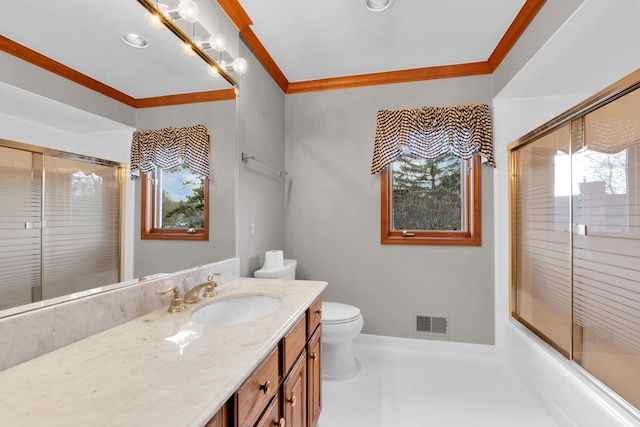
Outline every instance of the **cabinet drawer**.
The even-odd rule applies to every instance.
[[[279,353],[277,347],[254,372],[236,392],[236,403],[238,426],[253,426],[267,404],[274,396],[278,394],[279,386]]]
[[[282,340],[283,364],[283,377],[286,376],[296,360],[305,347],[307,339],[306,338],[306,319],[304,315],[300,319]]]
[[[316,301],[308,308],[307,313],[308,322],[307,327],[307,336],[311,337],[316,328],[320,323],[322,315],[322,295],[316,299]]]
[[[278,395],[276,396],[269,405],[264,414],[260,418],[255,427],[280,427],[285,426],[285,422],[283,418],[280,418],[279,403]]]

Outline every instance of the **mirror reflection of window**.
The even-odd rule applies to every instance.
[[[186,164],[182,163],[177,168],[165,169],[158,168],[150,173],[142,173],[142,214],[141,239],[172,240],[208,240],[209,180],[205,177],[190,170]]]
[[[204,187],[205,177],[190,170],[188,166],[181,164],[178,168],[166,170],[160,169],[156,171],[158,184],[156,186],[156,198],[157,202],[155,224],[157,228],[176,228],[189,229],[204,228]]]

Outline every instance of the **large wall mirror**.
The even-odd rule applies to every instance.
[[[149,25],[146,7],[139,0],[115,0],[105,3],[83,0],[70,0],[62,4],[29,0],[8,3],[0,18],[0,26],[4,29],[0,38],[0,95],[5,102],[0,103],[0,139],[22,143],[46,150],[55,150],[108,161],[115,165],[128,164],[132,132],[137,129],[153,129],[203,124],[210,130],[213,177],[211,184],[211,239],[207,242],[141,242],[139,223],[140,210],[139,183],[120,170],[124,182],[122,248],[122,274],[114,273],[108,281],[130,284],[156,273],[169,274],[191,267],[235,256],[236,106],[233,86],[227,79],[208,73],[209,64],[200,57],[185,55],[175,34],[165,28],[157,29]],[[215,1],[195,0],[200,12],[197,24],[176,20],[176,25],[193,40],[210,39],[211,35],[225,40],[225,51],[205,49],[216,62],[230,63],[238,55],[240,41],[236,29]],[[45,303],[0,304],[0,317],[46,305],[48,296],[55,303],[65,296],[63,291],[52,291],[49,296],[36,291],[31,300]],[[123,42],[122,35],[128,31],[146,39],[146,48],[131,47]],[[162,1],[171,10],[178,8],[180,0]],[[236,72],[229,68],[229,75],[237,77]],[[101,289],[83,292],[91,295]]]

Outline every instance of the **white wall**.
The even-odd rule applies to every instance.
[[[449,317],[449,336],[436,339],[488,344],[493,343],[493,170],[482,165],[482,247],[453,247],[380,244],[380,176],[370,174],[377,110],[482,103],[491,103],[491,76],[472,77],[301,94],[287,95],[286,165],[290,174],[286,184],[285,256],[298,259],[298,278],[329,281],[324,299],[359,306],[365,318],[363,333],[410,338],[430,338],[414,333],[415,315],[444,316]]]
[[[637,23],[640,19],[640,4],[635,0],[613,0],[609,1],[587,0],[583,2],[548,1],[518,43],[494,75],[494,87],[502,89],[493,100],[494,124],[494,142],[496,150],[496,160],[499,165],[507,163],[507,145],[639,67],[640,59],[636,47],[640,42],[640,30]],[[495,170],[494,188],[495,198],[495,245],[496,343],[498,352],[511,364],[559,422],[563,426],[595,427],[604,426],[632,426],[638,424],[608,397],[584,378],[570,362],[560,356],[509,318],[509,228],[508,177],[506,167]],[[526,57],[516,72],[507,68]],[[530,50],[532,45],[541,47],[538,51]],[[557,16],[565,17],[566,21],[558,22]],[[569,14],[567,7],[575,9]],[[562,8],[564,13],[556,14]]]

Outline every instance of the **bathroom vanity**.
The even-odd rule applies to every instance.
[[[184,312],[167,313],[170,297],[163,295],[164,307],[0,372],[0,425],[29,426],[45,423],[49,426],[130,426],[134,425],[161,426],[316,426],[320,410],[320,377],[321,297],[327,282],[236,278],[218,287],[216,296],[188,306]],[[203,306],[241,295],[270,295],[283,302],[271,312],[257,319],[234,324],[205,324],[194,321],[191,315]]]

